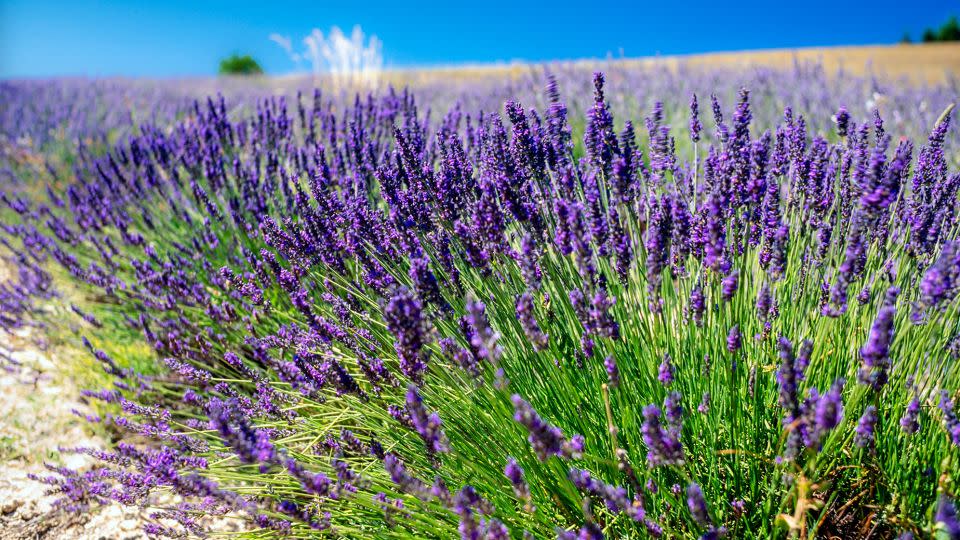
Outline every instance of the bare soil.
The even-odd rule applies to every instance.
[[[141,531],[144,514],[139,508],[125,508],[118,505],[94,509],[86,513],[66,513],[55,507],[56,495],[46,494],[47,486],[28,477],[32,474],[43,475],[47,472],[44,463],[80,468],[90,466],[92,459],[86,456],[59,452],[59,447],[104,446],[108,443],[86,427],[86,421],[73,414],[72,410],[86,411],[85,406],[78,401],[79,389],[60,371],[47,353],[39,349],[30,338],[30,332],[25,330],[18,335],[11,336],[0,333],[0,355],[8,358],[0,358],[0,458],[4,462],[0,472],[0,539],[95,540],[119,539],[128,540],[147,538]]]

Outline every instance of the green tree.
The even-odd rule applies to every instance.
[[[938,41],[960,41],[960,25],[956,16],[951,16],[940,28],[937,35]]]
[[[263,73],[263,69],[256,60],[249,55],[243,55],[233,54],[220,61],[219,72],[222,75],[258,75]]]
[[[928,28],[923,32],[922,41],[926,43],[937,41],[937,35],[932,29]]]

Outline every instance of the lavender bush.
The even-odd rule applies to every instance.
[[[2,291],[4,328],[38,319],[64,326],[65,313],[41,310],[61,282],[79,291],[69,313],[104,372],[107,386],[85,392],[98,422],[128,436],[109,449],[77,448],[101,463],[88,471],[53,468],[46,481],[69,510],[113,502],[156,508],[146,532],[158,536],[203,536],[203,516],[229,514],[245,520],[249,537],[452,538],[683,538],[854,537],[866,530],[883,537],[957,537],[960,356],[960,224],[950,88],[916,89],[880,101],[876,80],[831,85],[819,71],[820,86],[780,86],[769,72],[747,74],[752,92],[704,75],[673,74],[641,84],[643,72],[613,66],[609,79],[560,66],[549,76],[536,70],[520,82],[487,83],[486,91],[425,86],[426,102],[393,90],[361,96],[238,98],[239,107],[222,97],[179,110],[175,120],[140,123],[105,153],[79,152],[73,168],[32,199],[13,190],[3,196],[3,241],[22,276]],[[157,363],[140,370],[114,352],[115,342],[148,343]],[[13,164],[22,185],[49,175]],[[165,491],[181,496],[175,505],[158,502]]]

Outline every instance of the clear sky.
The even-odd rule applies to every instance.
[[[916,39],[925,26],[939,26],[950,14],[960,14],[960,0],[877,0],[854,2],[839,0],[762,1],[675,0],[623,3],[596,0],[533,2],[489,0],[404,1],[342,0],[188,1],[184,0],[0,0],[0,77],[39,77],[59,75],[191,76],[215,74],[220,57],[235,52],[254,55],[269,73],[288,73],[296,68],[280,47],[267,38],[272,32],[291,37],[296,44],[315,27],[327,32],[335,24],[348,33],[355,24],[381,39],[387,67],[527,60],[599,58],[611,55],[641,56],[767,48],[896,42],[907,31]]]

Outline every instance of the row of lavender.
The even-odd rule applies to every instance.
[[[406,91],[350,98],[243,101],[232,113],[222,97],[187,110],[176,124],[144,123],[101,159],[84,154],[66,185],[53,184],[42,202],[6,194],[3,241],[20,264],[21,281],[3,290],[4,326],[20,325],[60,276],[77,282],[84,297],[71,309],[83,319],[84,342],[104,366],[109,386],[85,393],[100,412],[87,417],[151,442],[85,450],[103,463],[89,472],[58,469],[47,480],[73,509],[93,503],[154,504],[157,491],[175,491],[185,502],[157,509],[148,533],[163,535],[203,534],[201,516],[228,513],[247,519],[251,535],[474,538],[545,537],[852,535],[871,528],[885,535],[960,534],[954,508],[960,441],[957,413],[960,262],[956,166],[949,133],[951,88],[883,90],[870,79],[832,79],[807,67],[792,74],[755,71],[726,111],[721,104],[738,78],[613,69],[609,99],[602,79],[559,68],[561,84],[540,74],[467,92],[445,115],[430,114],[458,91],[441,87],[425,104]],[[109,349],[136,334],[154,350],[163,368],[138,373]],[[699,104],[689,91],[711,86],[729,90]],[[638,116],[650,103],[642,128],[613,120]],[[666,106],[650,97],[658,92],[686,102]],[[527,98],[499,106],[499,91]],[[558,88],[583,105],[567,110]],[[908,140],[927,131],[922,146]]]
[[[627,61],[603,66],[615,90],[608,101],[616,116],[647,109],[659,100],[679,119],[684,100],[692,93],[715,94],[731,100],[739,88],[746,87],[762,99],[763,108],[758,112],[766,124],[772,124],[785,105],[804,111],[815,129],[825,130],[835,103],[845,103],[854,115],[869,115],[874,108],[883,108],[889,127],[909,138],[918,140],[946,104],[956,99],[960,82],[952,79],[941,85],[923,86],[876,76],[864,77],[841,73],[828,73],[816,63],[798,63],[786,70],[763,68],[692,68],[681,63],[677,66],[638,66]],[[192,100],[223,93],[239,109],[252,105],[258,97],[285,95],[289,100],[299,92],[309,96],[317,81],[297,77],[286,79],[248,79],[149,81],[117,79],[9,80],[0,82],[0,132],[5,146],[25,146],[44,153],[53,144],[100,143],[129,133],[142,123],[168,125],[192,108]],[[471,111],[498,110],[505,100],[513,98],[535,106],[545,106],[541,89],[545,70],[559,76],[567,90],[569,106],[578,120],[590,100],[589,65],[558,64],[547,67],[533,66],[526,69],[483,72],[458,76],[446,72],[395,74],[387,79],[414,82],[421,101],[437,112],[446,111],[457,103]],[[348,89],[339,88],[327,93],[337,95],[335,100],[348,105],[353,96]]]

